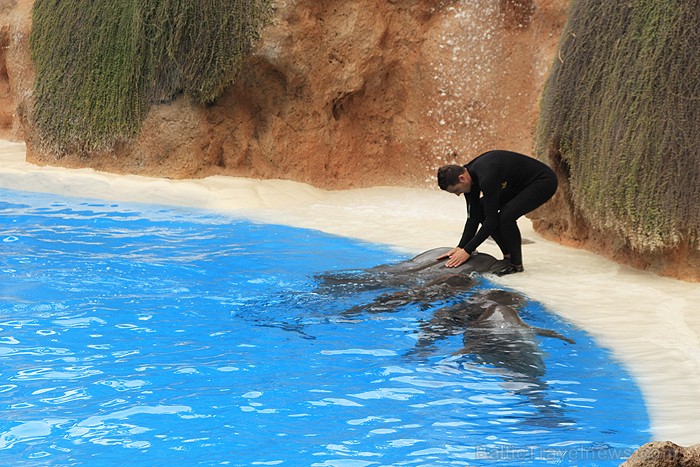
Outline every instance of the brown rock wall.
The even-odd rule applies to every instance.
[[[33,162],[175,178],[199,177],[213,174],[292,179],[331,189],[379,185],[433,186],[434,169],[448,161],[466,161],[483,151],[498,147],[530,153],[537,101],[565,18],[566,0],[413,0],[391,1],[361,0],[287,0],[278,2],[276,16],[237,82],[215,104],[205,107],[193,104],[183,97],[153,107],[137,140],[122,143],[112,152],[88,156],[43,154],[34,144],[30,119],[15,114],[12,125],[22,122],[27,133],[28,159]],[[31,81],[24,81],[14,95],[31,93]],[[8,129],[7,116],[1,126]]]

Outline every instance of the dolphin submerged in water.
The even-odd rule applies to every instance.
[[[419,337],[413,349],[405,356],[423,358],[438,350],[434,343],[452,336],[462,335],[463,347],[452,354],[449,360],[466,369],[498,374],[502,379],[504,387],[514,394],[525,397],[537,411],[523,418],[523,422],[543,426],[559,426],[570,422],[560,404],[548,397],[548,385],[544,377],[546,371],[543,351],[539,349],[541,336],[557,338],[569,343],[574,341],[554,331],[530,326],[518,314],[518,310],[528,301],[525,296],[516,292],[499,289],[483,289],[481,274],[498,271],[504,263],[487,254],[475,254],[464,264],[456,268],[446,268],[443,260],[437,261],[439,257],[451,248],[437,248],[423,253],[407,261],[360,270],[324,274],[316,277],[320,282],[318,291],[339,297],[345,295],[356,299],[364,295],[370,302],[350,307],[343,314],[398,312],[403,306],[412,305],[427,310],[438,305],[430,317],[419,321]]]
[[[574,341],[553,330],[534,327],[524,322],[513,307],[501,304],[492,304],[469,326],[465,329],[463,340],[464,347],[455,353],[473,355],[478,362],[501,368],[505,370],[533,377],[544,376],[545,366],[536,336],[542,336],[560,339],[573,345]]]
[[[573,422],[566,414],[565,408],[560,402],[550,398],[548,384],[545,377],[546,369],[543,351],[539,348],[538,335],[558,339],[573,345],[573,340],[555,331],[531,326],[524,322],[512,306],[500,304],[491,304],[473,323],[465,329],[463,337],[463,348],[453,354],[466,360],[461,363],[467,367],[501,375],[503,379],[503,385],[515,394],[526,398],[532,407],[536,408],[535,414],[523,417],[523,423],[543,427],[553,427],[569,425]]]
[[[525,296],[516,292],[499,289],[483,289],[474,292],[464,300],[456,304],[438,309],[433,314],[430,319],[421,321],[419,325],[420,335],[415,347],[410,353],[416,355],[424,354],[431,349],[436,342],[458,334],[463,334],[467,328],[473,324],[491,305],[508,305],[516,309],[525,304],[527,300]]]

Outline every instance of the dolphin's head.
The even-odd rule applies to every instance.
[[[526,297],[518,293],[508,291],[500,289],[490,289],[486,290],[480,291],[474,295],[473,299],[478,301],[478,300],[486,302],[490,305],[492,303],[514,307],[518,307],[522,305],[526,302]]]

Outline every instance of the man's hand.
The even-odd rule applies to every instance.
[[[462,248],[454,248],[446,253],[438,257],[437,260],[448,258],[450,259],[445,263],[445,267],[458,267],[469,259],[470,255]]]

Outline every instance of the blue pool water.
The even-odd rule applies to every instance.
[[[4,465],[239,465],[341,466],[398,465],[616,465],[649,439],[649,421],[638,387],[622,367],[586,333],[557,317],[538,303],[529,301],[521,316],[532,325],[553,329],[577,341],[572,345],[550,338],[537,338],[546,366],[544,375],[529,376],[454,353],[463,347],[461,334],[438,341],[430,352],[414,353],[421,323],[448,302],[435,303],[429,308],[408,305],[388,313],[343,313],[388,290],[336,294],[318,288],[318,273],[365,268],[406,259],[386,247],[291,227],[257,224],[212,213],[130,204],[119,204],[0,190],[0,463]],[[496,287],[483,279],[476,288]]]

